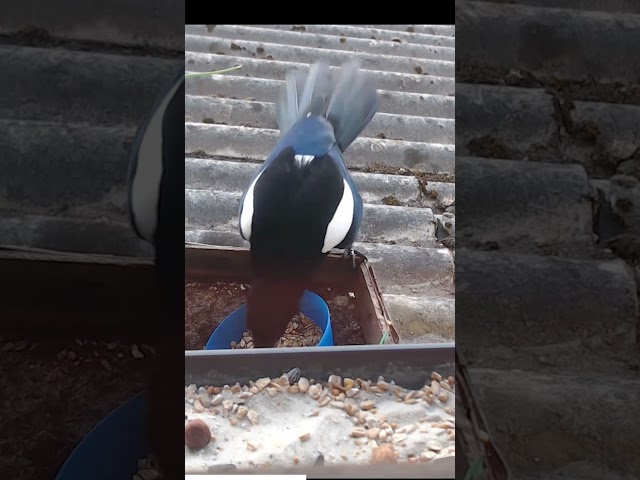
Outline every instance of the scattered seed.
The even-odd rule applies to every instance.
[[[367,432],[367,437],[371,439],[377,439],[380,433],[380,429],[378,428],[370,428]]]
[[[442,446],[441,443],[436,440],[432,440],[427,443],[427,448],[432,451],[437,452],[441,451],[442,450]]]
[[[242,419],[246,417],[248,412],[248,408],[244,406],[239,406],[237,412],[237,417],[240,419]]]
[[[392,435],[392,441],[395,443],[400,443],[408,438],[408,435],[404,433],[396,433]]]
[[[355,438],[360,438],[366,436],[367,433],[365,429],[363,428],[354,428],[351,433],[351,436]]]
[[[314,399],[318,399],[320,396],[322,392],[322,386],[318,384],[314,384],[314,385],[309,386],[308,391],[309,396]]]
[[[443,392],[438,395],[438,399],[443,403],[444,403],[448,400],[448,396],[447,393]]]
[[[435,380],[432,380],[431,384],[431,388],[433,392],[433,394],[437,396],[440,392],[441,391],[441,387],[439,382]]]
[[[360,408],[363,410],[372,410],[374,407],[375,409],[376,404],[374,401],[368,400],[360,403]]]
[[[305,442],[309,440],[311,436],[311,434],[307,432],[307,433],[304,434],[298,437],[301,442]]]
[[[360,391],[358,388],[352,387],[350,388],[348,388],[345,392],[346,396],[350,398],[356,397]]]
[[[308,379],[304,377],[300,377],[297,383],[297,385],[300,390],[300,392],[305,393],[309,390],[310,386],[309,381]]]
[[[432,372],[431,375],[431,379],[436,381],[439,383],[441,380],[442,382],[442,377],[439,373],[435,372]]]
[[[331,406],[338,409],[343,409],[345,408],[345,404],[343,402],[337,401],[333,401],[332,403],[331,401]]]
[[[223,408],[226,410],[230,410],[233,408],[234,402],[230,400],[227,399],[222,401]]]
[[[268,387],[266,390],[269,395],[269,396],[273,397],[277,395],[278,394],[278,390],[277,389],[272,387]]]
[[[261,390],[267,387],[271,382],[271,381],[270,377],[263,377],[259,379],[255,382],[255,386],[260,390]]]
[[[251,423],[253,425],[257,425],[259,422],[259,416],[257,412],[254,410],[250,409],[247,413],[247,417]]]
[[[258,445],[251,442],[247,442],[247,449],[250,451],[256,451],[258,449]]]
[[[215,406],[221,403],[223,399],[223,398],[221,394],[218,394],[214,396],[211,401],[211,405]]]
[[[320,400],[319,405],[321,407],[327,406],[331,401],[332,400],[328,397],[323,398],[325,399]]]

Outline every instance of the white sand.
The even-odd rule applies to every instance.
[[[322,453],[326,463],[370,463],[373,447],[390,443],[397,452],[399,462],[407,461],[410,456],[416,457],[414,461],[428,461],[433,458],[454,455],[455,442],[451,425],[455,423],[455,394],[446,391],[449,397],[444,403],[436,398],[432,406],[425,398],[419,398],[415,404],[404,403],[392,390],[379,394],[362,390],[353,398],[345,398],[342,403],[359,405],[366,400],[376,401],[376,411],[362,411],[368,421],[364,426],[342,409],[340,403],[322,406],[307,393],[289,393],[286,387],[273,397],[264,389],[244,401],[228,389],[221,392],[222,399],[241,403],[258,414],[258,423],[254,426],[246,416],[233,425],[231,419],[238,416],[225,409],[222,402],[215,406],[208,406],[214,395],[207,394],[206,388],[193,385],[185,388],[185,426],[189,420],[200,419],[207,423],[215,439],[203,449],[195,452],[185,446],[185,466],[187,470],[203,470],[217,464],[234,464],[238,467],[265,465],[293,465],[296,456],[300,465],[312,465]],[[368,431],[382,426],[392,433],[391,427],[384,425],[384,421],[395,428],[395,433],[382,439],[354,438],[351,433],[357,428]],[[193,405],[197,402],[206,406],[202,412],[196,412]],[[432,390],[427,388],[416,392],[418,398]],[[308,441],[301,441],[300,436],[310,434]],[[441,445],[441,449],[432,443],[434,439]],[[448,427],[444,426],[443,421],[450,422]],[[438,451],[434,453],[427,445]]]

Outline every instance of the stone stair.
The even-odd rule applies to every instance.
[[[185,216],[187,241],[220,245],[247,246],[237,230],[237,212],[242,192],[275,144],[279,135],[275,118],[275,103],[286,71],[293,68],[304,71],[316,60],[325,59],[334,70],[348,59],[359,58],[364,68],[372,71],[381,97],[381,110],[363,133],[346,152],[345,159],[365,202],[365,216],[356,248],[366,255],[375,267],[387,306],[404,342],[452,341],[454,337],[453,255],[439,243],[438,230],[446,210],[452,210],[455,200],[455,109],[453,28],[427,27],[414,33],[364,26],[218,25],[187,25],[185,32],[185,59],[188,72],[210,71],[242,65],[241,69],[227,74],[187,79],[185,106]],[[453,225],[455,212],[448,212],[446,217]]]
[[[161,40],[152,36],[132,38],[132,32],[108,30],[107,26],[91,35],[89,30],[73,30],[60,17],[40,18],[36,12],[52,10],[38,7],[29,18],[24,8],[8,12],[4,20],[15,18],[17,25],[2,22],[0,50],[6,69],[0,81],[0,86],[6,94],[0,100],[0,154],[3,160],[3,173],[0,177],[0,245],[15,245],[65,251],[119,255],[150,258],[152,253],[148,244],[139,240],[130,227],[127,210],[127,176],[129,148],[139,126],[149,112],[157,94],[183,64],[182,53],[171,49],[176,46],[168,37]],[[40,35],[33,41],[22,32],[20,25],[30,19],[42,27]]]
[[[464,349],[472,378],[495,440],[517,479],[568,478],[634,478],[640,469],[633,425],[640,393],[637,372],[640,362],[636,339],[638,328],[638,266],[627,256],[616,257],[607,242],[620,233],[637,237],[638,199],[638,140],[640,103],[637,87],[638,65],[628,61],[632,46],[640,36],[640,18],[636,5],[622,0],[612,2],[586,1],[581,11],[572,2],[537,0],[507,1],[465,1],[456,3],[456,26],[459,47],[456,62],[457,169],[465,215],[458,229],[457,310],[459,347]]]

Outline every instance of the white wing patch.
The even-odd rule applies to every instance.
[[[307,155],[295,154],[294,158],[298,167],[305,167],[316,157],[313,155]]]
[[[340,202],[336,210],[332,219],[328,225],[323,246],[322,253],[327,253],[338,245],[343,241],[350,229],[353,221],[354,209],[354,198],[351,190],[347,182],[343,178],[343,194]]]
[[[162,135],[163,122],[168,105],[182,84],[180,79],[171,89],[165,97],[152,117],[146,127],[139,144],[134,175],[131,186],[130,207],[136,229],[145,240],[152,242],[157,226],[160,190],[163,171],[163,161],[162,154],[164,139]]]
[[[251,184],[248,189],[243,202],[240,218],[240,231],[241,235],[246,241],[250,241],[254,208],[254,196],[253,194],[255,185],[263,172],[260,172]]]

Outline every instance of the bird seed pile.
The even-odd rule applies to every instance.
[[[380,377],[376,381],[329,376],[327,382],[299,376],[301,372],[297,368],[279,378],[260,378],[246,385],[202,386],[190,385],[185,387],[185,468],[190,472],[203,472],[229,465],[239,468],[297,465],[312,465],[322,458],[325,463],[407,463],[428,462],[436,458],[455,455],[455,382],[452,376],[445,380],[436,371],[422,388],[414,390],[401,387]]]
[[[285,332],[275,345],[276,348],[293,347],[305,347],[318,345],[323,333],[321,329],[309,318],[301,312],[292,319]],[[246,331],[239,342],[231,341],[231,349],[245,349],[254,347],[253,339],[250,332]]]

